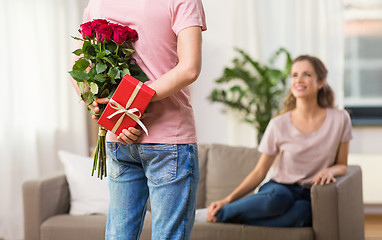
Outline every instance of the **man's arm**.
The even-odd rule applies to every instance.
[[[177,42],[177,50],[179,62],[175,67],[166,73],[151,84],[150,83],[150,87],[154,89],[156,93],[152,99],[152,101],[157,101],[165,98],[177,92],[183,88],[189,85],[195,81],[199,75],[201,70],[202,46],[202,36],[200,27],[189,27],[179,32]]]

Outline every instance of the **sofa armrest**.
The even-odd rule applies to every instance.
[[[360,166],[349,166],[346,175],[337,178],[337,182],[322,186],[315,185],[311,187],[312,208],[313,228],[316,240],[359,240],[364,239],[364,213],[363,206],[362,183],[362,174]]]
[[[65,175],[62,172],[51,176],[43,177],[25,182],[23,185],[23,195],[24,217],[24,228],[25,240],[40,240],[40,227],[43,221],[52,216],[69,212],[70,202],[70,195],[68,186]]]

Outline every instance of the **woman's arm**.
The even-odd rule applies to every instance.
[[[207,221],[216,222],[216,218],[215,216],[223,206],[229,203],[239,199],[247,194],[251,191],[255,189],[264,179],[272,164],[274,162],[275,156],[270,156],[263,153],[260,158],[258,163],[254,169],[242,182],[234,191],[225,198],[219,201],[214,202],[209,205],[207,212]]]
[[[175,67],[163,75],[151,84],[150,83],[150,87],[154,89],[156,93],[152,99],[152,101],[157,101],[165,98],[171,95],[194,82],[199,75],[201,70],[202,40],[201,27],[189,27],[179,32],[177,42],[177,50],[179,62]]]
[[[345,143],[341,143],[338,149],[337,155],[336,157],[336,161],[334,165],[330,167],[325,169],[316,175],[317,176],[313,179],[312,184],[316,185],[320,184],[321,185],[328,184],[331,182],[336,182],[335,176],[340,176],[346,174],[347,170],[347,163],[349,148],[349,142],[343,142]]]

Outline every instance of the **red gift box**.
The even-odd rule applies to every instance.
[[[147,130],[140,119],[156,91],[129,75],[125,75],[121,81],[111,99],[97,123],[102,126],[118,135],[120,134],[123,129],[127,129],[130,127],[135,127],[137,123],[141,126],[144,131],[148,134]]]

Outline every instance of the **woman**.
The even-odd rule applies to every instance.
[[[282,114],[274,118],[270,122],[258,148],[262,154],[255,168],[234,191],[222,200],[211,203],[207,210],[207,221],[214,222],[236,222],[253,225],[281,227],[299,227],[311,225],[311,213],[310,188],[313,183],[322,185],[337,181],[334,177],[346,174],[347,168],[347,160],[349,145],[352,136],[350,118],[346,111],[334,109],[334,94],[326,80],[327,70],[324,65],[318,58],[306,55],[302,55],[293,61],[291,71],[291,89],[284,102],[285,108]],[[260,188],[258,193],[242,198],[254,189],[262,182],[278,154],[280,158],[278,172],[275,177]]]

